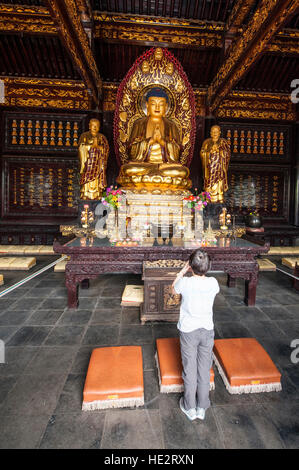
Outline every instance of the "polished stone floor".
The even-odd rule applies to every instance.
[[[216,390],[210,393],[212,407],[207,411],[205,421],[189,422],[178,407],[180,394],[160,394],[154,357],[156,337],[177,337],[176,324],[158,322],[140,325],[138,308],[120,308],[120,300],[125,285],[142,283],[141,277],[130,275],[106,275],[90,282],[89,290],[80,290],[80,304],[78,310],[68,310],[63,273],[54,273],[53,268],[0,299],[0,337],[5,343],[6,364],[0,364],[0,448],[5,449],[248,449],[293,449],[299,447],[299,363],[295,364],[291,361],[292,340],[299,338],[299,293],[292,289],[290,279],[273,272],[260,274],[256,306],[249,308],[243,304],[243,284],[240,280],[234,289],[227,289],[225,275],[216,274],[222,290],[216,299],[214,310],[215,338],[255,337],[270,355],[282,374],[282,392],[230,396],[214,366]],[[141,409],[130,408],[81,412],[83,385],[92,348],[112,345],[142,345],[145,391],[145,404]],[[28,274],[6,272],[6,286]],[[38,259],[38,268],[53,261],[53,257]]]

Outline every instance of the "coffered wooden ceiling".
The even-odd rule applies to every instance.
[[[0,4],[0,77],[27,77],[84,82],[95,105],[104,83],[119,83],[137,58],[147,49],[154,46],[167,47],[181,63],[193,87],[206,92],[213,111],[232,90],[242,90],[254,92],[289,93],[291,80],[299,77],[299,0],[101,0],[7,0]]]

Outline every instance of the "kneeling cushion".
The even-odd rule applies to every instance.
[[[257,259],[257,262],[259,266],[259,270],[262,271],[276,271],[276,266],[274,263],[267,259]]]
[[[179,338],[158,338],[156,342],[157,351],[156,356],[156,362],[158,370],[160,390],[161,393],[179,392],[183,391],[184,387],[182,376],[182,365]],[[214,378],[214,372],[211,367],[210,374],[210,390],[215,389]]]
[[[227,389],[231,394],[254,393],[276,391],[281,391],[281,375],[268,354],[255,338],[233,338],[231,339],[219,339],[214,342],[213,356],[217,367]]]
[[[82,410],[88,410],[123,407],[130,406],[142,406],[144,402],[143,370],[142,365],[142,350],[140,346],[120,346],[118,347],[106,347],[94,349],[91,356],[84,387]]]
[[[122,300],[121,305],[124,306],[139,306],[143,303],[144,299],[144,287],[141,285],[127,285],[124,290],[122,297]]]
[[[291,268],[295,268],[296,262],[299,266],[299,258],[297,257],[292,257],[294,258],[288,257],[286,258],[282,258],[282,264]]]
[[[32,267],[36,265],[36,258],[34,257],[16,257],[9,267],[10,270],[30,270],[31,268]]]

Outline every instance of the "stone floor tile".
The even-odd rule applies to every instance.
[[[293,402],[286,401],[278,406],[274,404],[262,404],[266,415],[270,417],[271,421],[273,422],[280,437],[284,444],[285,448],[290,449],[299,449],[299,401]]]
[[[284,446],[279,434],[278,430],[262,407],[254,404],[249,404],[237,405],[235,404],[230,406],[218,406],[213,408],[214,415],[221,432],[221,438],[226,449],[282,449]]]
[[[71,310],[67,309],[60,317],[58,322],[59,326],[66,325],[86,325],[89,321],[91,317],[92,313],[92,310],[85,310],[79,309],[77,310],[73,309]]]
[[[5,362],[0,365],[0,376],[19,375],[23,373],[26,366],[33,358],[37,353],[39,351],[39,347],[5,347]]]
[[[97,324],[118,324],[120,323],[121,313],[120,309],[95,309],[90,320],[90,325]]]
[[[1,430],[0,435],[0,449],[9,449],[13,450],[24,449],[35,449],[37,448],[46,428],[49,418],[48,414],[33,416],[18,414],[14,414],[12,415],[5,412],[0,413]]]
[[[8,310],[10,311],[19,310],[24,310],[33,311],[37,309],[41,304],[43,300],[42,298],[31,298],[23,297],[22,299],[16,302],[12,305],[11,304]]]
[[[105,427],[101,443],[101,449],[164,449],[164,441],[160,414],[158,410],[137,409],[132,412],[132,410],[116,409],[106,411]]]
[[[22,326],[10,339],[7,344],[9,346],[40,346],[45,340],[49,334],[52,328],[51,326]]]
[[[32,313],[33,312],[27,311],[11,310],[6,310],[0,317],[0,324],[1,326],[10,325],[10,326],[17,325],[21,325],[25,322],[31,317]]]
[[[82,410],[83,393],[84,385],[86,377],[86,373],[84,374],[69,374],[59,397],[54,413],[55,414],[74,412],[78,412]]]
[[[138,307],[123,307],[121,313],[121,320],[122,324],[140,324],[140,308]]]
[[[67,298],[47,298],[41,303],[40,308],[40,309],[47,310],[51,309],[54,310],[59,310],[64,309],[67,305]]]
[[[241,322],[235,322],[231,321],[229,322],[224,322],[217,324],[217,328],[222,338],[230,338],[247,337],[251,337],[251,334],[248,328],[240,323]]]
[[[75,413],[62,413],[52,415],[49,421],[39,447],[41,449],[99,449],[100,447],[103,433],[106,411],[80,411]]]
[[[55,326],[51,331],[45,342],[45,346],[70,346],[80,344],[85,331],[85,326],[69,325],[64,326]]]
[[[281,322],[267,321],[253,321],[245,319],[240,322],[249,330],[250,336],[255,338],[258,340],[264,337],[286,337],[285,333],[281,327]]]
[[[82,345],[108,346],[119,345],[119,326],[101,325],[90,325],[88,328],[82,341]]]
[[[151,343],[153,339],[152,334],[152,329],[151,325],[122,325],[120,329],[120,333],[119,342],[120,345],[140,345],[144,344]]]
[[[18,376],[11,376],[13,375],[8,376],[4,376],[0,375],[0,408],[1,406],[1,405],[7,396],[8,394],[15,385],[16,382],[18,378]],[[0,366],[1,368],[1,364]]]
[[[121,297],[99,297],[96,307],[97,310],[104,309],[104,310],[111,309],[117,309],[121,310]]]
[[[29,363],[24,370],[24,374],[33,375],[38,375],[43,376],[51,374],[60,374],[67,373],[71,367],[74,359],[74,356],[77,350],[77,347],[48,347],[44,346],[40,347],[38,351]]]
[[[205,421],[201,421],[197,419],[191,422],[188,419],[182,412],[179,407],[179,403],[178,399],[175,407],[163,406],[160,411],[165,444],[165,449],[214,449],[223,448],[221,440],[211,408],[206,411]]]
[[[86,375],[92,351],[93,351],[94,347],[92,346],[81,346],[77,351],[71,368],[70,373],[75,374],[82,374]]]
[[[64,383],[66,379],[66,375],[58,375],[56,374],[46,375],[41,378],[39,375],[29,375],[23,374],[17,379],[16,383],[1,405],[0,412],[1,414],[4,409],[6,413],[11,414],[28,416],[29,415],[41,415],[53,412]]]
[[[51,326],[56,324],[63,313],[63,310],[47,310],[37,309],[35,312],[30,315],[28,319],[26,319],[25,324],[28,325],[36,326],[47,325]]]

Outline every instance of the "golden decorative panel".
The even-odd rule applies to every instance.
[[[37,107],[48,108],[52,108],[86,110],[90,109],[90,97],[83,82],[77,82],[66,80],[43,79],[27,78],[19,78],[3,77],[5,89],[5,102],[1,105],[8,106]]]

